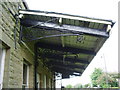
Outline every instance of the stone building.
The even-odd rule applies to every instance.
[[[62,73],[62,78],[68,78],[70,74],[71,75],[75,75],[77,76],[81,75],[93,58],[97,53],[109,36],[109,33],[111,29],[114,24],[111,20],[106,20],[84,17],[71,15],[51,12],[37,11],[35,11],[29,10],[27,4],[21,0],[15,1],[17,2],[12,2],[8,0],[2,1],[1,0],[0,13],[1,11],[0,15],[2,18],[0,20],[0,88],[55,88],[55,75],[58,75],[54,72]],[[73,73],[76,72],[77,74]]]
[[[0,87],[7,88],[19,88],[26,87],[33,88],[34,86],[34,54],[24,42],[20,43],[18,42],[19,40],[20,25],[20,21],[15,21],[17,20],[17,16],[14,15],[20,13],[18,12],[19,8],[26,9],[27,7],[23,1],[21,0],[14,2],[5,1],[3,0],[3,2],[2,1],[0,11],[1,13],[1,17],[2,17],[0,21],[0,58],[0,79],[1,77],[0,83]],[[37,72],[37,78],[39,78],[39,83],[40,87],[44,88],[49,87],[49,88],[54,87],[54,73],[50,72],[48,68],[44,67],[42,67],[42,70]],[[16,29],[16,40],[14,34]],[[15,40],[17,41],[15,45]]]

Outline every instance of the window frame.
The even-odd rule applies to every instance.
[[[45,74],[44,75],[44,83],[43,84],[44,88],[47,88],[47,78]]]
[[[6,50],[4,48],[0,48],[1,52],[1,56],[2,56],[0,59],[0,89],[2,89],[3,85],[3,79],[4,75],[5,63]]]
[[[50,80],[48,82],[49,84],[49,88],[51,88],[51,78],[47,79]]]
[[[39,90],[41,82],[40,81],[40,77],[41,77],[39,73],[37,73],[37,86],[38,90]]]
[[[23,63],[23,71],[24,69],[24,63],[27,67],[27,73],[26,78],[27,76],[26,84],[23,83],[22,86],[24,88],[29,88],[29,65],[25,60]],[[24,80],[24,76],[23,74],[23,78]],[[24,74],[24,71],[23,72]],[[23,80],[23,82],[24,82],[24,81]]]

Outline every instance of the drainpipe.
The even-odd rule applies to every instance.
[[[37,66],[38,54],[38,49],[37,51],[38,47],[37,43],[35,43],[34,46],[34,54],[35,52],[34,57],[34,86],[35,90],[37,90]]]

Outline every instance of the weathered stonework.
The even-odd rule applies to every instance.
[[[18,6],[19,6],[23,9],[25,9],[25,7],[22,1],[23,0],[19,0],[19,2],[9,2],[9,0],[6,0],[1,2],[0,16],[3,17],[0,20],[0,41],[6,45],[6,52],[5,63],[4,67],[5,67],[4,71],[3,84],[3,88],[22,88],[23,80],[23,63],[25,58],[29,64],[29,88],[34,88],[34,54],[33,54],[34,52],[31,53],[31,52],[27,46],[24,42],[20,43],[19,42],[20,23],[19,19],[18,18],[18,22],[16,25],[16,20],[10,12],[11,11],[14,15],[17,14],[18,14]],[[49,84],[49,79],[50,79],[52,83],[53,78],[53,73],[50,71],[40,63],[38,67],[37,71],[40,75],[40,87],[43,88],[43,75],[46,75],[47,77],[47,88],[50,88],[53,83]],[[17,41],[16,45],[17,49],[15,49],[14,32],[15,28],[17,32],[16,35],[16,41]]]

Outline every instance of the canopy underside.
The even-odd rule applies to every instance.
[[[40,60],[43,60],[45,65],[55,72],[62,73],[64,79],[65,78],[69,77],[69,75],[77,75],[75,76],[81,75],[86,68],[97,53],[104,43],[109,36],[109,31],[108,27],[112,27],[113,26],[113,22],[110,20],[104,20],[91,18],[79,16],[63,14],[59,13],[51,12],[47,12],[28,10],[20,10],[19,14],[23,14],[23,18],[21,18],[21,24],[23,28],[21,30],[20,40],[28,42],[27,44],[31,47],[32,50],[32,47],[36,42],[39,49],[38,50],[38,55]],[[74,74],[74,72],[78,73],[80,74]]]

